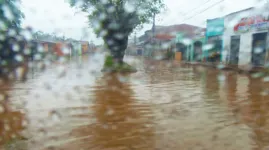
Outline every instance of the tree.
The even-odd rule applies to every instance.
[[[2,24],[6,27],[2,28],[1,26],[1,32],[3,29],[12,28],[10,27],[16,28],[20,28],[21,22],[24,17],[24,15],[19,8],[18,3],[21,1],[17,0],[0,0],[0,17],[1,21],[5,24]]]
[[[71,6],[79,8],[83,11],[89,13],[88,17],[90,23],[93,27],[96,34],[100,37],[102,37],[106,46],[110,51],[114,62],[117,63],[122,64],[125,51],[127,47],[128,43],[128,37],[136,28],[144,23],[147,23],[151,21],[154,15],[160,13],[164,5],[163,0],[100,0],[80,0],[82,1],[74,0],[70,0]]]

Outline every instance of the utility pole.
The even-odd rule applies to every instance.
[[[134,39],[134,43],[136,46],[136,33],[135,31]]]
[[[155,30],[156,27],[155,22],[155,18],[156,14],[154,12],[153,15],[153,22],[152,31],[151,44],[152,47],[150,51],[151,51],[150,54],[151,57],[152,55],[152,53],[154,49],[155,43],[155,32],[156,28]]]
[[[156,26],[155,25],[155,16],[156,14],[154,12],[153,16],[153,20],[152,33],[152,41],[154,39],[155,35],[155,30]]]

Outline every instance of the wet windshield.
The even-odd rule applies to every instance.
[[[269,149],[269,9],[269,1],[263,0],[201,0],[88,0],[0,0],[0,149],[7,150],[163,150],[187,150],[191,149],[216,150],[264,150]]]

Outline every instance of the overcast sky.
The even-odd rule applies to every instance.
[[[101,39],[97,39],[95,35],[89,27],[87,21],[86,14],[82,13],[70,8],[69,4],[64,1],[66,0],[22,0],[22,9],[26,17],[23,23],[23,26],[30,26],[37,30],[39,30],[50,33],[55,32],[58,34],[63,35],[77,39],[80,39],[89,41],[93,41],[97,44],[103,43]],[[222,16],[232,12],[247,8],[253,6],[261,1],[267,1],[265,0],[164,0],[164,1],[168,8],[168,11],[164,13],[157,16],[156,25],[170,25],[184,23],[188,23],[194,25],[201,26],[205,27],[205,23],[206,19],[210,19]],[[139,35],[143,34],[144,31],[151,28],[152,25],[144,25],[144,28],[137,34]]]

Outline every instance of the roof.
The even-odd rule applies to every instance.
[[[220,19],[224,19],[224,17],[216,17],[218,18],[207,19],[207,21],[211,21]]]
[[[238,11],[227,14],[225,17],[237,14],[238,13],[250,10],[254,9],[254,7],[251,7]]]
[[[186,24],[179,24],[179,25],[161,26],[156,26],[155,33],[157,37],[157,39],[162,40],[170,40],[176,36],[176,34],[180,32],[185,33],[186,37],[191,38],[196,37],[197,35],[197,33],[205,31],[205,28],[192,25]],[[153,30],[147,30],[144,35],[140,36],[139,39],[141,41],[142,41],[146,42],[150,40],[150,36],[146,34],[150,32]]]
[[[84,43],[89,44],[89,42],[87,41],[78,41],[78,42],[82,43],[86,44]]]
[[[180,32],[184,32],[188,33],[193,32],[196,30],[200,29],[204,29],[204,28],[192,25],[186,24],[178,24],[180,25],[175,25],[167,26],[162,28],[156,29],[156,33],[164,32],[167,33],[173,33]]]
[[[168,34],[158,34],[153,38],[155,38],[159,40],[171,40],[176,37]]]

